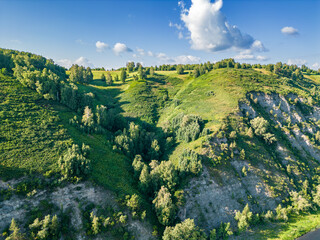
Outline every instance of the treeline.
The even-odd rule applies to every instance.
[[[154,66],[143,68],[141,64],[132,62],[127,63],[127,71],[130,72],[137,71],[143,69],[147,74],[152,76],[154,73],[154,71],[177,71],[178,74],[183,74],[185,70],[192,71],[192,75],[196,78],[214,69],[228,68],[243,69],[250,69],[254,68],[261,69],[265,69],[278,75],[279,76],[291,78],[294,80],[303,78],[303,74],[320,74],[320,69],[316,71],[309,68],[305,65],[299,67],[296,65],[290,65],[279,62],[275,64],[269,64],[265,65],[257,64],[239,63],[234,61],[231,57],[230,59],[226,59],[213,63],[209,61],[205,63],[197,64],[175,64],[171,65],[169,64],[165,64],[158,66]]]

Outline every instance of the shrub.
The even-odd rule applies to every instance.
[[[203,125],[203,121],[200,116],[192,115],[185,115],[183,113],[179,114],[174,118],[173,118],[170,124],[170,127],[175,134],[178,140],[188,142],[196,140],[199,136],[201,132]]]
[[[294,191],[291,191],[290,194],[293,208],[298,212],[305,212],[312,207],[311,203],[306,198]]]
[[[196,175],[200,173],[202,169],[202,165],[200,155],[195,152],[191,150],[187,149],[186,148],[180,156],[179,155],[178,169],[181,173],[183,175],[190,173]]]
[[[183,239],[194,240],[205,240],[208,238],[207,237],[203,230],[202,230],[194,224],[194,220],[192,219],[187,219],[180,223],[177,224],[173,227],[166,227],[166,228],[163,235],[163,240],[179,240]]]
[[[175,215],[175,207],[172,201],[170,193],[166,187],[162,186],[158,193],[157,193],[156,197],[153,201],[153,202],[159,222],[163,225],[167,226],[167,225],[171,224]]]
[[[242,212],[238,211],[236,211],[235,219],[238,223],[238,228],[240,232],[245,231],[249,228],[251,221],[252,223],[253,217],[253,213],[251,212],[250,211],[248,203],[243,210]]]
[[[227,238],[233,234],[233,233],[230,227],[230,222],[226,223],[223,223],[223,221],[220,225],[219,229],[218,227],[216,238],[219,239],[229,239]]]
[[[59,158],[58,164],[61,170],[61,174],[62,174],[64,178],[69,178],[74,177],[81,178],[85,176],[89,173],[91,169],[90,162],[86,157],[88,155],[89,147],[83,144],[82,149],[80,149],[78,145],[74,144],[73,143],[72,147],[67,149],[67,151],[64,156]]]
[[[280,203],[276,209],[276,219],[282,221],[286,221],[284,222],[288,221],[288,215],[287,210],[286,208],[282,208],[281,204]]]
[[[275,142],[276,140],[275,135],[268,132],[267,132],[269,125],[268,121],[266,120],[262,117],[257,117],[250,121],[252,128],[256,131],[254,131],[256,135],[262,137],[267,143],[271,144]]]

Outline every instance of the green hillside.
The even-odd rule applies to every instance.
[[[61,155],[72,142],[71,138],[58,115],[57,111],[53,109],[50,103],[42,98],[39,94],[23,86],[16,80],[11,77],[0,74],[0,137],[0,176],[6,178],[15,178],[31,172],[46,173],[58,171],[56,163]]]
[[[207,234],[212,230],[220,232],[231,222],[231,230],[238,235],[248,230],[252,236],[260,237],[272,223],[275,231],[267,233],[272,237],[287,236],[283,223],[289,221],[290,226],[301,226],[301,233],[311,229],[304,226],[307,219],[317,216],[320,206],[319,167],[320,156],[319,81],[317,73],[307,74],[297,67],[284,64],[257,66],[235,63],[233,59],[227,59],[220,62],[185,66],[185,73],[178,74],[176,70],[164,71],[167,66],[151,68],[140,66],[110,71],[99,71],[74,65],[68,71],[49,60],[33,54],[1,49],[0,54],[0,122],[0,180],[6,180],[30,175],[56,183],[55,188],[89,181],[108,190],[116,197],[121,208],[130,210],[129,221],[135,220],[138,214],[143,222],[147,213],[147,222],[154,225],[153,236],[161,237],[165,229],[187,223],[189,218]],[[78,208],[86,213],[83,229],[90,235],[96,220],[103,231],[108,232],[107,223],[102,223],[104,207],[88,203],[83,205]],[[127,78],[122,80],[102,80],[102,74],[114,77],[127,70]],[[89,209],[101,213],[100,219],[89,215]],[[32,195],[36,189],[26,189],[25,194]],[[176,69],[181,66],[172,65],[169,69]],[[124,224],[128,219],[116,220]],[[316,227],[318,221],[314,220],[312,226]],[[7,189],[0,190],[9,196]],[[143,213],[142,208],[148,211]]]

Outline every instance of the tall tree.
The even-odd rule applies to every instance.
[[[110,72],[107,72],[106,79],[106,84],[108,85],[112,85],[113,83],[112,74],[111,76]]]
[[[172,201],[170,191],[165,187],[163,185],[157,194],[156,197],[153,201],[153,202],[156,212],[158,219],[161,224],[166,226],[172,223],[173,218],[175,214],[175,207]]]
[[[120,79],[124,84],[127,77],[127,75],[125,69],[122,69],[120,75]]]
[[[84,125],[88,132],[89,133],[93,127],[94,125],[94,116],[91,109],[87,106],[86,106],[84,110],[84,113],[82,117],[82,122]]]

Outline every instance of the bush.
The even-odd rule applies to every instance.
[[[178,65],[177,68],[177,73],[179,74],[183,74],[184,73],[184,69],[182,65]]]
[[[187,149],[186,148],[180,156],[179,155],[178,169],[182,175],[184,175],[190,173],[196,175],[200,173],[202,169],[202,165],[200,156],[195,152],[191,150]]]
[[[248,203],[243,210],[242,212],[238,211],[236,211],[235,219],[238,223],[238,228],[240,232],[245,231],[248,229],[253,219],[253,213],[251,212],[250,211]]]
[[[31,231],[31,235],[33,239],[59,239],[59,233],[61,229],[60,223],[56,214],[51,219],[51,215],[46,215],[43,220],[40,221],[39,218],[36,218],[33,223],[29,225],[29,227]]]
[[[251,125],[254,130],[256,135],[262,137],[266,142],[267,143],[271,144],[275,142],[276,140],[275,136],[267,131],[269,127],[269,124],[267,120],[266,120],[262,117],[257,117],[250,121],[250,123]]]
[[[311,208],[312,206],[310,202],[305,198],[301,195],[294,191],[291,191],[290,194],[292,203],[292,207],[299,213],[300,212],[305,212]]]
[[[86,157],[87,156],[89,151],[89,147],[83,144],[81,150],[78,145],[74,144],[73,143],[72,147],[67,149],[67,151],[64,156],[59,158],[58,164],[61,170],[61,174],[62,174],[64,178],[70,178],[74,177],[81,178],[85,176],[89,173],[91,169],[90,162]]]
[[[170,193],[166,187],[162,186],[158,193],[157,193],[156,197],[153,201],[154,206],[155,208],[156,214],[160,223],[161,224],[165,226],[171,224],[175,215],[176,210],[171,198],[171,194]]]
[[[286,208],[282,208],[281,204],[280,203],[276,209],[276,219],[282,221],[286,221],[284,222],[288,221],[288,213]]]
[[[228,239],[233,233],[230,227],[230,222],[226,223],[223,223],[223,221],[217,231],[216,239]]]
[[[171,129],[175,134],[178,140],[188,142],[196,140],[199,136],[202,130],[203,126],[203,121],[200,116],[192,115],[185,115],[183,113],[179,114],[174,118],[173,118],[170,124]]]
[[[196,226],[193,219],[187,219],[180,223],[177,224],[173,227],[166,227],[166,228],[163,235],[163,240],[179,240],[183,239],[194,240],[205,240],[208,238],[207,237],[203,230]]]

